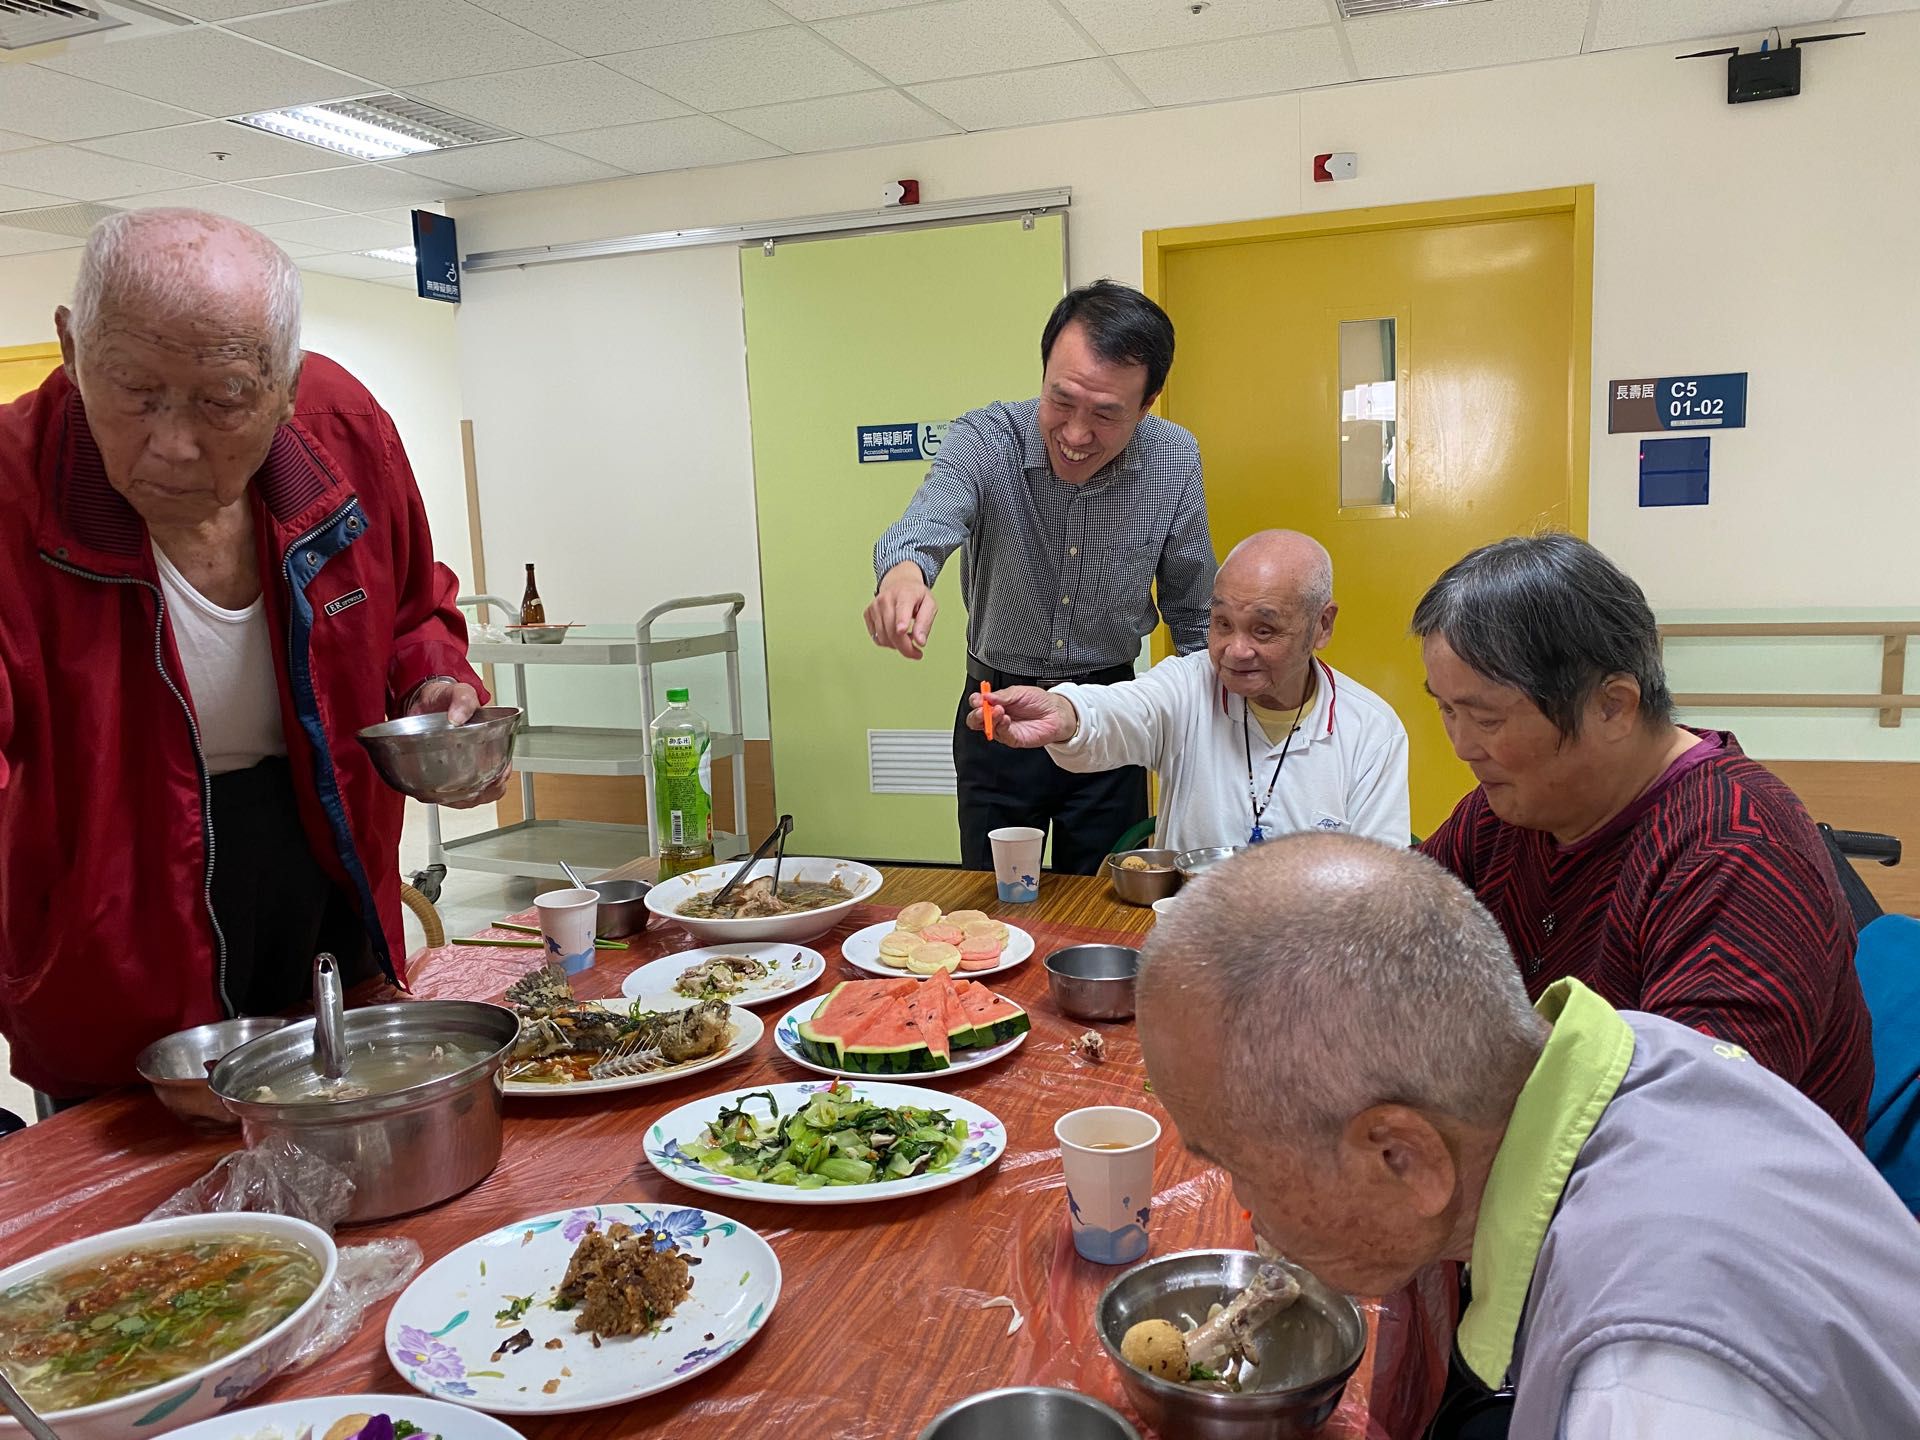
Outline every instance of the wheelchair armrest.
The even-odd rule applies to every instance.
[[[1902,844],[1899,838],[1888,834],[1838,830],[1822,824],[1819,828],[1828,835],[1843,854],[1851,859],[1871,860],[1888,867],[1899,864],[1902,854]]]

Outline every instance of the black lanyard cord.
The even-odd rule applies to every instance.
[[[1297,732],[1306,706],[1313,694],[1312,675],[1310,670],[1308,685],[1283,746],[1264,798],[1258,798],[1251,746],[1250,702],[1243,698],[1243,742],[1246,754],[1249,802],[1252,813],[1252,825],[1249,844],[1259,844],[1264,838],[1261,822],[1275,792],[1279,778],[1289,754],[1292,740]]]

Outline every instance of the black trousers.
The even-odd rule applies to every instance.
[[[1006,826],[1028,826],[1051,831],[1053,871],[1093,875],[1124,832],[1148,817],[1147,771],[1136,766],[1088,774],[1071,773],[1057,766],[1044,749],[1016,750],[993,742],[967,727],[968,698],[985,678],[997,690],[1019,685],[1056,683],[1008,674],[973,662],[956,714],[954,749],[962,864],[967,869],[993,869],[989,831]],[[1090,683],[1115,683],[1133,678],[1131,666],[1121,666],[1073,678]]]
[[[299,817],[288,760],[276,756],[247,769],[213,777],[211,818],[216,842],[212,901],[226,946],[224,990],[238,1015],[272,1015],[306,1004],[311,1000],[312,960],[320,950],[335,954],[347,985],[369,977],[374,970],[368,931],[353,903],[334,884],[314,858]]]

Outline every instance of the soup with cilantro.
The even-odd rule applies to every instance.
[[[290,1240],[242,1235],[218,1235],[145,1246],[31,1279],[0,1293],[0,1369],[38,1412],[49,1414],[116,1399],[174,1379],[231,1354],[279,1324],[313,1293],[323,1273],[320,1260]]]

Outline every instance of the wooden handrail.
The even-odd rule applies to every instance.
[[[1877,709],[1882,728],[1900,727],[1904,710],[1920,708],[1920,695],[1905,692],[1905,659],[1909,637],[1920,636],[1920,620],[1801,622],[1702,622],[1663,624],[1658,627],[1662,643],[1671,638],[1850,637],[1881,638],[1883,647],[1879,694],[1713,693],[1676,694],[1673,699],[1678,706],[1701,708],[1800,708]]]

